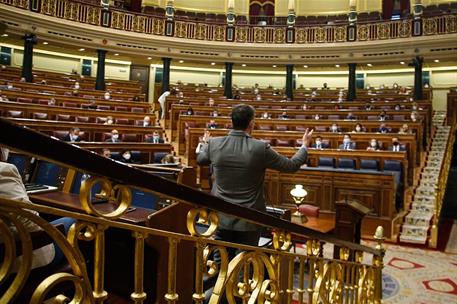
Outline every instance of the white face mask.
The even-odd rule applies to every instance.
[[[376,145],[376,142],[371,142],[371,147],[376,147],[377,143]]]
[[[106,100],[110,99],[110,95],[106,94],[107,95],[104,95],[105,100]]]
[[[337,131],[337,126],[332,126],[332,131]]]
[[[319,120],[320,117],[319,116],[315,116],[315,120]]]
[[[112,137],[114,139],[118,139],[119,137],[119,135],[117,134],[113,134]]]
[[[127,153],[128,154],[124,154],[123,157],[124,159],[129,160],[130,160],[131,156],[131,154]]]
[[[8,89],[12,89],[13,87],[13,85],[9,84],[7,86]]]
[[[317,146],[321,145],[321,141],[317,140],[316,143],[316,145],[319,145]]]
[[[361,131],[361,128],[360,127],[356,127],[356,131],[359,132]]]
[[[0,148],[1,152],[0,150],[1,154],[1,158],[0,160],[5,161],[5,163],[8,159],[9,153],[9,149],[7,148]]]
[[[150,125],[150,123],[146,121],[145,121],[144,120],[143,125],[145,127]]]
[[[80,85],[79,84],[75,84],[75,89],[79,89],[80,87]]]
[[[348,138],[344,138],[343,142],[346,144],[348,144],[350,141],[350,139]]]

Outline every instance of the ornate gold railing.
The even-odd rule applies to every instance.
[[[0,3],[25,9],[29,9],[34,12],[51,16],[62,19],[94,25],[98,25],[115,29],[162,36],[170,36],[178,38],[203,40],[208,41],[234,41],[240,43],[273,43],[277,44],[288,43],[302,44],[327,43],[354,41],[382,40],[404,38],[425,35],[439,35],[457,33],[457,15],[453,14],[424,18],[419,24],[420,30],[413,31],[414,21],[410,19],[395,21],[384,21],[372,23],[358,24],[354,26],[346,25],[302,26],[296,26],[292,33],[293,39],[285,37],[291,36],[286,26],[270,26],[236,25],[233,40],[227,40],[227,25],[199,22],[181,21],[177,20],[172,22],[172,30],[166,31],[166,18],[115,10],[105,10],[101,7],[69,0],[0,0]]]
[[[378,228],[374,236],[378,243],[375,249],[335,239],[331,237],[253,210],[230,204],[201,192],[109,160],[72,145],[67,144],[0,119],[0,143],[16,150],[71,168],[86,172],[92,176],[82,182],[79,197],[82,208],[81,212],[0,198],[0,228],[3,250],[3,262],[0,266],[0,303],[9,303],[14,297],[26,302],[21,298],[26,291],[32,293],[30,303],[41,303],[51,297],[58,303],[102,303],[111,296],[118,295],[116,289],[107,285],[105,275],[107,269],[115,269],[120,265],[108,263],[111,253],[106,248],[109,237],[108,231],[115,229],[125,231],[123,242],[133,238],[133,260],[126,256],[121,263],[132,265],[133,278],[132,287],[127,296],[135,303],[144,303],[152,291],[145,289],[145,282],[151,274],[146,266],[146,248],[163,240],[159,270],[164,267],[165,271],[157,271],[160,275],[155,284],[166,283],[166,289],[157,289],[156,302],[177,303],[203,303],[205,296],[204,283],[214,276],[213,290],[209,294],[209,303],[220,303],[224,297],[230,304],[241,298],[243,303],[291,303],[293,299],[300,303],[381,303],[382,294],[381,279],[384,252],[382,227]],[[213,240],[218,224],[217,212],[223,212],[272,228],[272,248],[254,247]],[[154,226],[154,213],[151,219],[152,225],[141,226],[124,222],[121,218],[127,214],[132,203],[131,187],[143,189],[171,199],[174,203],[156,213],[163,214],[167,208],[172,211],[166,218],[173,228],[181,225],[186,228],[180,231]],[[35,277],[35,271],[31,270],[33,233],[27,230],[31,221],[40,227],[64,253],[68,266],[67,270],[47,273],[32,290],[28,281]],[[72,218],[74,222],[66,235],[43,219],[44,215]],[[92,189],[97,183],[100,187],[99,196],[113,202],[114,210],[102,211],[91,200]],[[306,244],[304,252],[295,253],[291,251],[292,242],[298,237]],[[63,283],[71,283],[74,287],[73,297],[58,288]],[[116,279],[126,286],[128,274],[121,272],[110,280]],[[93,251],[83,253],[80,243],[93,243]],[[228,257],[228,247],[242,250],[230,261]],[[93,270],[89,270],[85,264],[89,259],[93,265]],[[190,257],[192,262],[186,265],[181,259]],[[215,251],[219,252],[220,262],[213,257]],[[18,248],[22,257],[21,262],[17,263]],[[181,244],[187,244],[189,250],[183,250]],[[191,279],[183,279],[190,271]],[[32,214],[30,210],[38,211],[41,215]],[[192,291],[186,295],[186,287]]]

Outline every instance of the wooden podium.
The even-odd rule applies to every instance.
[[[354,200],[335,201],[336,210],[335,219],[335,223],[334,236],[342,240],[356,243],[360,244],[361,236],[361,226],[363,217],[368,214],[372,210]],[[339,260],[339,251],[335,247],[334,254],[334,258]]]

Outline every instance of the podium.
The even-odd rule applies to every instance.
[[[336,201],[335,204],[336,208],[335,221],[335,225],[334,236],[342,240],[356,243],[360,244],[361,236],[361,226],[363,217],[368,214],[372,210],[356,201],[352,200]],[[334,251],[334,258],[339,260],[339,249],[336,247]],[[349,258],[352,259],[353,255],[352,253]]]

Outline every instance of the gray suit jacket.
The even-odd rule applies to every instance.
[[[294,172],[299,170],[300,166],[305,163],[307,156],[307,152],[305,148],[300,148],[294,156],[290,159],[279,154],[275,151],[267,144],[259,140],[253,139],[243,131],[237,130],[231,130],[227,136],[221,137],[211,138],[208,143],[203,145],[201,150],[197,157],[198,164],[203,165],[211,165],[213,169],[213,174],[215,178],[211,193],[215,196],[232,203],[238,204],[243,206],[261,211],[265,211],[266,202],[264,196],[264,177],[266,168],[277,170],[283,172]],[[223,229],[241,231],[250,231],[259,229],[256,225],[230,216],[219,214],[219,228]]]

